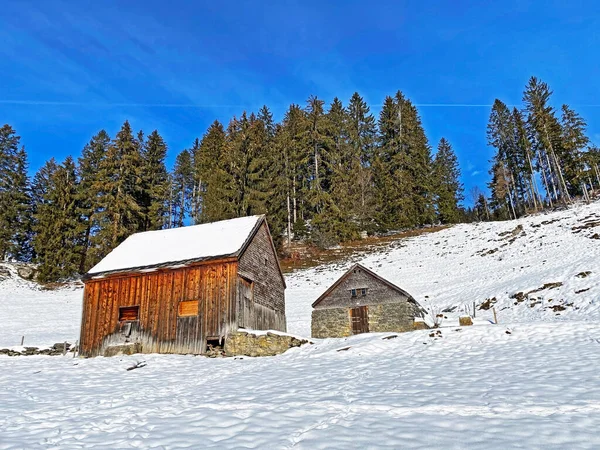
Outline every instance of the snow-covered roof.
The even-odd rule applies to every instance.
[[[136,269],[143,269],[188,263],[221,257],[237,256],[263,220],[264,216],[257,215],[192,226],[170,229],[137,233],[129,237],[88,272],[86,276],[96,276],[102,274],[120,272]]]

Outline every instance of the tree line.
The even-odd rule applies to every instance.
[[[589,200],[592,193],[600,188],[600,150],[592,144],[586,133],[586,122],[579,114],[566,104],[561,105],[560,114],[550,103],[552,92],[548,85],[535,77],[531,77],[523,93],[523,108],[510,108],[497,98],[493,104],[487,129],[488,142],[495,150],[490,171],[491,180],[488,186],[491,194],[488,200],[481,191],[474,191],[475,207],[471,214],[482,220],[516,218],[528,213],[569,203],[577,197]]]
[[[49,281],[67,278],[88,270],[132,233],[178,227],[255,214],[267,214],[272,233],[280,249],[299,239],[321,246],[329,246],[361,236],[437,223],[453,223],[462,220],[464,213],[460,203],[463,198],[458,161],[450,143],[442,138],[434,155],[425,133],[416,107],[400,92],[386,98],[377,120],[361,96],[356,92],[345,107],[337,97],[330,105],[312,95],[303,106],[291,104],[278,124],[266,105],[257,112],[233,117],[225,127],[219,120],[212,123],[204,135],[178,154],[172,171],[166,167],[167,144],[156,130],[146,136],[142,131],[135,133],[127,120],[113,138],[103,130],[94,135],[76,160],[70,156],[60,163],[51,157],[29,180],[26,153],[15,130],[7,124],[0,128],[0,256],[4,260],[34,261],[39,264],[41,279]]]

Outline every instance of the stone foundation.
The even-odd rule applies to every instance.
[[[315,338],[342,337],[346,337],[352,335],[351,322],[349,309],[345,307],[341,308],[321,309],[316,309],[312,311],[311,330],[311,336]]]
[[[369,329],[370,332],[405,332],[423,328],[429,328],[422,322],[415,322],[415,307],[412,303],[406,302],[400,302],[396,303],[391,303],[371,305],[367,305]],[[337,308],[317,309],[312,311],[311,336],[315,338],[333,338],[346,337],[352,335],[352,328],[350,314],[350,308],[346,307],[341,307]]]
[[[283,353],[291,348],[300,346],[309,342],[308,340],[302,339],[287,335],[269,332],[254,334],[250,331],[240,331],[230,333],[225,340],[224,350],[225,356],[233,356],[242,355],[255,357],[258,356],[273,356]]]

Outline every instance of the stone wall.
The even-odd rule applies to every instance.
[[[390,304],[368,305],[369,332],[400,332],[411,331],[415,329],[414,324],[415,313],[413,304],[406,302],[401,302],[394,304]]]
[[[352,333],[349,308],[345,307],[340,308],[322,309],[316,309],[312,311],[311,332],[311,336],[315,338],[342,337],[350,336]]]
[[[300,346],[309,343],[309,340],[301,339],[287,335],[269,332],[256,334],[239,330],[229,334],[225,340],[224,350],[225,356],[234,356],[238,355],[253,356],[272,356],[283,353],[291,348]]]
[[[410,302],[400,301],[402,302],[383,304],[367,305],[367,312],[370,332],[401,332],[412,331],[416,329],[415,322],[415,317],[419,317],[420,312],[417,306]],[[338,307],[340,308],[316,309],[312,311],[311,336],[315,338],[329,338],[346,337],[352,335],[350,312],[350,308],[346,307]]]

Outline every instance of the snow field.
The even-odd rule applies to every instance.
[[[288,274],[286,301],[289,334],[309,336],[311,303],[355,262],[360,262],[412,294],[425,307],[438,311],[451,308],[439,331],[418,331],[397,335],[393,333],[361,335],[343,339],[315,340],[315,344],[297,348],[277,357],[212,359],[177,355],[140,355],[118,358],[74,359],[70,356],[0,357],[0,449],[35,448],[297,448],[302,449],[347,448],[450,448],[455,449],[522,448],[567,449],[600,448],[600,320],[600,241],[592,237],[600,231],[600,203],[507,222],[460,225],[435,233],[397,241],[384,250],[359,255],[340,263]],[[82,289],[42,291],[36,285],[14,277],[0,283],[0,348],[17,345],[25,334],[25,345],[46,346],[65,340],[73,343],[79,335]],[[500,324],[491,326],[492,310],[478,310],[474,327],[456,327],[462,310],[493,297]],[[520,302],[510,296],[535,290],[550,283],[562,283],[531,293]],[[128,371],[138,360],[147,366]]]
[[[3,357],[0,375],[0,448],[180,448],[290,448],[313,449],[340,448],[550,448],[598,448],[600,444],[600,385],[596,380],[600,361],[600,325],[577,322],[506,326],[488,326],[442,329],[442,337],[429,337],[429,330],[403,334],[391,340],[381,339],[392,334],[375,334],[327,340],[271,358],[215,359],[186,356],[136,355],[129,357],[80,360],[69,357]],[[146,367],[127,371],[137,361],[146,360]]]

